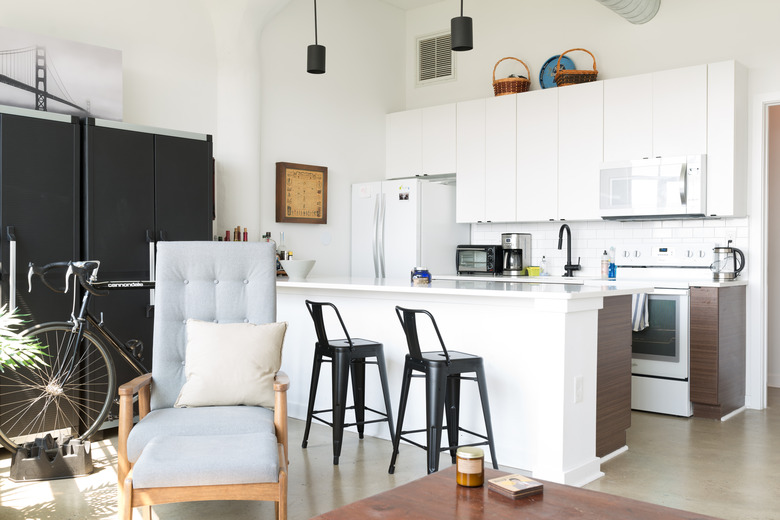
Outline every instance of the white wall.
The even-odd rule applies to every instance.
[[[135,0],[131,2],[107,2],[103,0],[76,0],[65,2],[57,0],[42,0],[34,2],[0,2],[0,25],[7,27],[119,50],[123,52],[123,76],[124,122],[205,133],[214,133],[216,120],[216,58],[211,20],[199,3],[186,0]]]
[[[548,58],[572,48],[586,48],[595,55],[599,80],[730,59],[735,59],[751,69],[751,83],[759,90],[776,90],[780,76],[780,44],[776,37],[776,23],[780,16],[780,3],[773,0],[756,0],[749,2],[736,2],[732,0],[703,0],[663,1],[657,15],[647,24],[633,25],[594,0],[493,0],[489,2],[465,2],[464,14],[474,19],[474,50],[456,54],[458,81],[420,88],[414,87],[415,37],[449,29],[449,19],[459,14],[460,4],[457,0],[444,1],[408,12],[406,105],[410,108],[492,96],[492,70],[497,61],[506,56],[516,57],[524,61],[531,70],[532,89],[538,89],[539,70]],[[589,55],[576,52],[568,54],[579,68],[592,68]],[[521,71],[504,62],[498,67],[497,78]]]
[[[315,258],[317,262],[311,275],[349,275],[351,183],[365,180],[378,180],[384,177],[385,156],[384,151],[385,113],[403,108],[404,26],[405,20],[403,12],[382,2],[361,0],[333,0],[318,3],[319,43],[327,48],[327,73],[320,75],[306,74],[306,47],[314,42],[313,7],[310,0],[292,0],[288,6],[268,24],[261,38],[260,66],[262,73],[261,99],[260,194],[258,201],[260,211],[259,232],[271,231],[274,239],[278,240],[280,231],[285,233],[285,246],[299,259]],[[275,163],[279,161],[328,166],[328,224],[275,224]]]

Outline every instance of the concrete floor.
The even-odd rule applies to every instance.
[[[591,489],[733,520],[780,519],[780,389],[770,389],[769,408],[762,412],[749,410],[726,422],[698,419],[688,419],[634,412],[628,438],[630,450],[601,465],[606,476],[585,487]],[[386,474],[391,448],[389,442],[367,437],[360,442],[356,434],[346,433],[340,466],[333,466],[329,428],[314,423],[307,450],[300,449],[303,427],[302,421],[290,420],[290,482],[288,499],[290,520],[302,520],[410,481],[425,475],[424,452],[411,446],[402,447],[394,475]],[[0,457],[0,517],[4,520],[95,520],[116,518],[116,436],[111,434],[107,439],[93,444],[94,474],[85,477],[32,483],[13,483],[8,479],[10,459],[5,451]],[[273,504],[249,502],[202,502],[154,507],[154,518],[169,520],[208,518],[242,519],[273,518]]]

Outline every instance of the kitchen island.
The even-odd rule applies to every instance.
[[[428,310],[435,316],[447,348],[484,357],[498,463],[529,472],[532,476],[564,484],[583,485],[601,476],[600,458],[596,456],[596,388],[598,333],[598,315],[605,298],[653,291],[645,285],[586,285],[535,283],[524,280],[517,283],[467,280],[434,280],[429,286],[412,286],[409,281],[344,278],[314,278],[299,282],[281,280],[277,283],[278,320],[289,322],[281,366],[294,382],[288,393],[289,415],[305,420],[315,336],[312,322],[303,300],[332,301],[339,308],[351,336],[383,342],[395,416],[398,403],[403,364],[407,349],[402,329],[394,310],[395,305]],[[476,385],[463,384],[461,399],[461,423],[467,430],[484,431]],[[424,384],[416,380],[412,386],[404,427],[424,427]],[[382,410],[378,377],[367,370],[366,405]],[[330,408],[329,372],[323,372],[315,409]],[[423,350],[435,350],[439,348],[433,331],[421,329]],[[389,439],[386,423],[366,425],[366,434]],[[424,465],[425,458],[418,448],[402,445],[400,457],[415,457]],[[336,321],[328,332],[334,337],[343,337]],[[343,451],[345,461],[351,455]]]

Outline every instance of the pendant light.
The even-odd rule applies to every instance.
[[[314,0],[315,41],[315,45],[309,45],[307,51],[307,72],[313,74],[321,74],[325,73],[326,53],[326,47],[318,44],[317,21],[317,2]]]
[[[461,11],[460,16],[451,19],[451,47],[452,51],[465,51],[472,50],[473,46],[473,41],[472,18],[463,16],[463,0],[461,0]]]

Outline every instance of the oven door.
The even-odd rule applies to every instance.
[[[495,260],[491,249],[480,246],[467,247],[469,246],[459,246],[456,253],[457,259],[457,273],[491,273],[495,272]]]
[[[632,333],[632,375],[639,375],[688,381],[689,374],[689,291],[685,289],[657,289],[648,295],[647,299],[649,324],[644,330]]]

